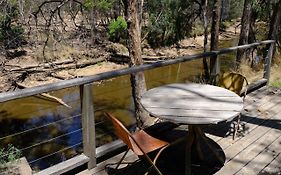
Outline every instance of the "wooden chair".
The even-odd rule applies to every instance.
[[[141,156],[143,156],[148,162],[151,166],[149,169],[153,167],[157,174],[162,175],[161,171],[157,168],[156,163],[157,158],[158,158],[161,153],[169,144],[169,143],[158,139],[150,135],[143,130],[140,130],[131,134],[119,120],[111,114],[109,113],[105,113],[105,114],[109,120],[110,120],[113,125],[115,133],[119,139],[121,139],[128,147],[128,149],[117,164],[118,165],[114,168],[117,169],[122,162],[129,150],[130,148],[136,155]],[[158,150],[158,152],[154,159],[153,160],[146,154]]]
[[[248,81],[247,81],[246,77],[239,73],[233,72],[227,72],[220,75],[219,76],[218,82],[218,86],[222,87],[234,92],[240,96],[242,96],[243,100],[245,99],[247,92]],[[241,114],[240,116],[240,113],[237,119],[237,125],[235,128],[234,126],[233,141],[235,137],[238,130],[239,130]]]

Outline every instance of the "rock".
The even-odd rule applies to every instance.
[[[0,174],[3,175],[32,175],[32,170],[27,161],[26,158],[23,157],[19,159],[8,163],[3,166],[2,164],[0,167]]]
[[[108,43],[110,44],[106,45],[106,49],[107,51],[112,53],[115,54],[120,55],[124,55],[128,56],[129,55],[129,51],[128,51],[127,47],[124,46],[124,45],[117,43]]]

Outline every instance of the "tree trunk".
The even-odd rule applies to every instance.
[[[214,5],[213,11],[213,15],[211,31],[211,38],[210,47],[211,51],[218,50],[219,32],[220,21],[221,9],[221,0],[215,0]],[[219,58],[216,56],[212,57],[211,56],[210,63],[210,69],[212,77],[216,76],[216,75],[219,71]]]
[[[91,31],[90,29],[91,35],[91,44],[93,45],[95,44],[96,26],[95,28],[96,22],[95,20],[96,16],[96,10],[95,8],[97,7],[92,7],[89,13],[90,13],[90,19]],[[95,1],[94,3],[96,3]]]
[[[208,39],[208,27],[207,10],[208,0],[205,0],[204,3],[202,10],[203,10],[203,16],[204,32],[204,52],[207,52],[208,48],[207,49]],[[209,80],[210,76],[209,75],[208,65],[207,58],[203,58],[203,65],[205,77],[206,80]]]
[[[141,56],[141,34],[138,17],[137,2],[137,0],[123,0],[125,11],[126,18],[128,25],[128,32],[129,36],[128,47],[130,58],[130,67],[141,65],[143,64],[143,60]],[[145,111],[140,102],[141,95],[146,91],[146,86],[144,73],[143,72],[139,72],[131,75],[131,81],[133,100],[134,98],[135,110],[136,118],[138,127],[143,128],[151,125],[154,123],[154,119]]]
[[[229,18],[230,8],[230,0],[223,0],[222,2],[222,6],[221,19],[224,20],[228,19]]]
[[[276,5],[274,9],[273,14],[271,18],[270,25],[270,27],[268,35],[268,39],[273,40],[277,40],[278,32],[280,31],[281,17],[281,0],[279,0],[279,1]]]
[[[241,24],[240,36],[238,45],[241,45],[248,44],[248,39],[249,35],[250,25],[252,9],[252,1],[254,0],[245,0],[244,5],[243,13],[242,17]],[[245,49],[242,49],[237,51],[236,62],[236,66],[239,67],[242,59],[245,59],[245,53],[246,53]]]

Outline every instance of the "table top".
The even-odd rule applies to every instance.
[[[178,83],[176,84],[170,84],[154,88],[149,90],[142,95],[141,99],[141,103],[145,109],[151,114],[159,118],[182,124],[216,124],[223,121],[231,121],[234,117],[238,116],[243,108],[243,99],[239,96],[233,92],[223,88],[215,86],[204,84],[200,84],[190,83],[186,84],[182,83]]]

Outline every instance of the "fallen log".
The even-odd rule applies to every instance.
[[[50,72],[66,69],[82,68],[87,66],[95,64],[100,62],[108,60],[104,57],[93,60],[87,61],[80,63],[75,63],[65,64],[59,65],[59,66],[54,64],[54,66],[35,66],[37,67],[33,66],[34,67],[30,66],[21,68],[17,68],[8,70],[8,71],[19,72],[35,73]]]
[[[45,63],[33,65],[29,65],[24,67],[19,66],[21,65],[15,64],[5,64],[5,66],[15,67],[19,67],[11,70],[13,71],[17,71],[30,69],[35,68],[49,68],[59,65],[74,63],[75,61],[71,59],[67,59],[69,60],[60,61],[56,61],[51,63]]]
[[[73,108],[67,104],[60,98],[54,96],[47,93],[43,93],[41,94],[35,95],[36,98],[38,98],[52,102],[57,103],[64,106],[68,108]],[[16,82],[17,86],[22,89],[24,88],[28,88],[29,87],[25,85],[20,83]]]
[[[111,54],[111,55],[108,59],[108,61],[120,63],[129,63],[130,61],[130,57],[128,55],[118,54]],[[149,63],[154,62],[170,59],[171,59],[173,58],[162,56],[151,56],[143,55],[142,57],[144,61],[145,62]]]

